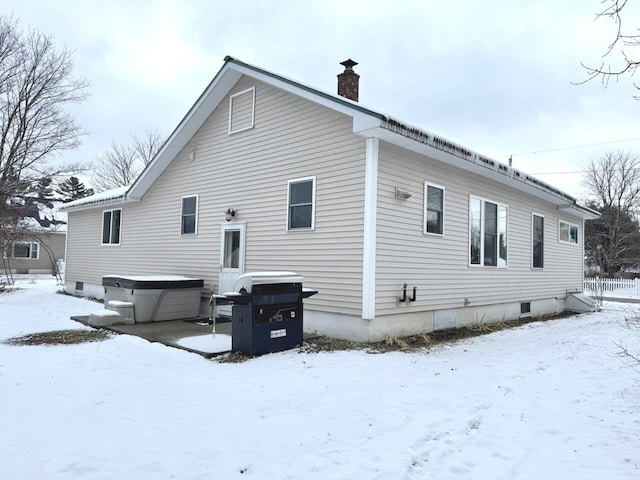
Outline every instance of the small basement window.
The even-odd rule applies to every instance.
[[[529,302],[522,302],[521,305],[521,315],[523,316],[530,315],[531,313],[531,303]]]
[[[84,287],[84,283],[82,282],[76,282],[75,287],[76,291],[83,291]]]

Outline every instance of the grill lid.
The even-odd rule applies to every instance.
[[[294,283],[303,284],[303,277],[293,272],[279,271],[275,271],[273,272],[259,272],[247,273],[240,276],[234,284],[234,292],[240,292],[244,288],[249,295],[252,291],[252,286],[255,285],[278,284],[283,283]]]

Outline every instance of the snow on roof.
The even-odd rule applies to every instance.
[[[71,210],[79,207],[104,203],[108,203],[117,199],[123,198],[129,188],[129,185],[101,192],[70,202],[64,204],[59,207],[59,211]]]
[[[57,209],[59,202],[55,202],[51,208],[41,205],[37,208],[31,208],[26,211],[25,215],[20,221],[20,225],[34,232],[43,233],[66,233],[67,229],[66,220],[67,222],[67,214],[62,212],[58,212]]]

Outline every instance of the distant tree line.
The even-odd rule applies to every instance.
[[[638,222],[638,213],[640,205],[640,158],[628,152],[619,151],[608,153],[596,160],[592,160],[585,172],[584,183],[591,199],[588,206],[602,215],[599,219],[585,222],[585,252],[587,264],[601,274],[612,276],[622,271],[640,268],[640,226]]]

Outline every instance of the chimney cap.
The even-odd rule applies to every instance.
[[[352,71],[354,66],[359,64],[353,60],[349,58],[349,59],[339,63],[345,67],[345,71]]]

